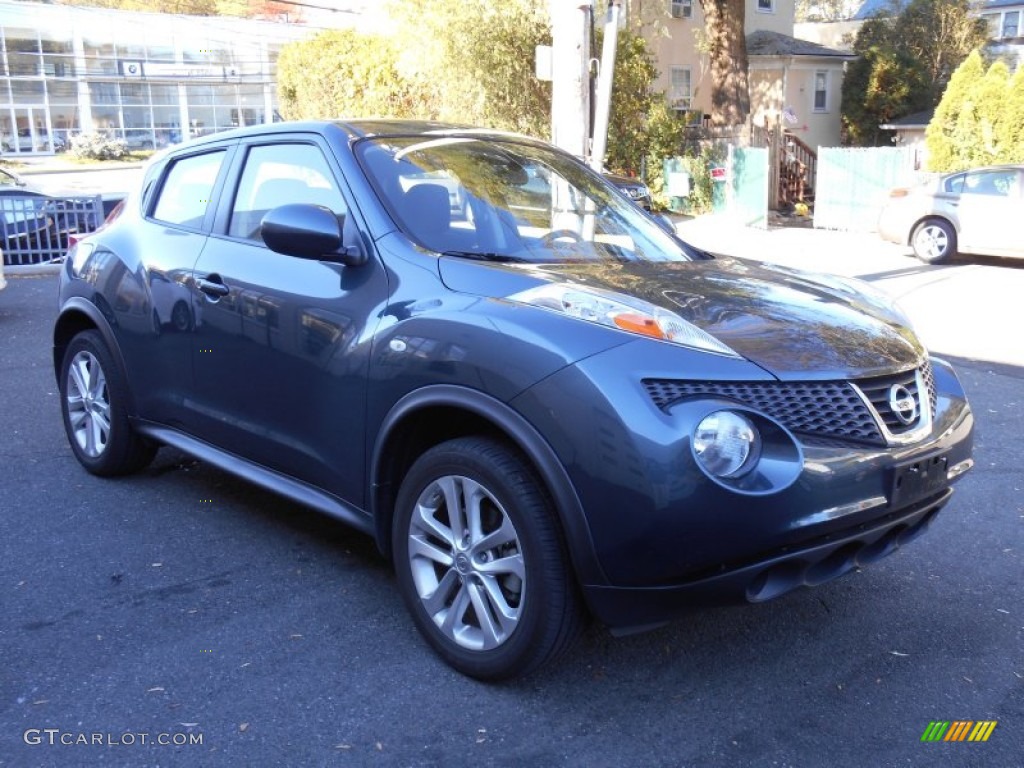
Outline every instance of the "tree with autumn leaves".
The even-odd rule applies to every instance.
[[[858,32],[853,48],[860,58],[850,64],[844,81],[841,112],[848,143],[864,147],[887,143],[890,136],[878,127],[904,116],[936,107],[953,72],[973,50],[985,44],[988,35],[986,23],[975,15],[970,0],[911,0],[902,11],[894,15],[876,17],[865,22]]]

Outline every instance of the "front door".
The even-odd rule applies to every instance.
[[[194,347],[195,394],[191,407],[192,431],[236,454],[320,487],[362,507],[365,474],[364,419],[370,340],[379,309],[387,299],[387,281],[381,264],[372,257],[365,266],[351,267],[282,255],[267,248],[260,237],[260,220],[269,209],[288,203],[308,203],[326,206],[345,222],[346,233],[356,230],[340,176],[327,147],[314,138],[275,139],[271,142],[254,142],[240,147],[235,195],[226,190],[218,230],[209,239],[196,268]]]

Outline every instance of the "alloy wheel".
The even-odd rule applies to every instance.
[[[950,246],[948,234],[943,227],[936,224],[927,224],[919,230],[915,239],[915,250],[925,258],[930,261],[941,259],[947,252]]]
[[[476,651],[492,650],[505,643],[517,627],[523,608],[526,575],[520,538],[509,516],[491,492],[478,482],[464,476],[446,475],[431,482],[421,493],[415,505],[410,523],[407,548],[411,573],[417,594],[427,614],[444,636],[463,648]]]
[[[105,373],[97,358],[90,351],[82,350],[73,357],[69,364],[66,400],[70,430],[79,448],[89,457],[98,458],[106,449],[110,440],[111,407]]]

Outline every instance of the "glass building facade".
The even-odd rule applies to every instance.
[[[66,149],[73,134],[93,132],[125,140],[131,149],[155,148],[194,136],[275,119],[275,63],[281,46],[315,33],[302,25],[216,17],[180,16],[0,0],[0,143],[5,154],[54,153]]]

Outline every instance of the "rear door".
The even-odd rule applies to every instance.
[[[141,259],[140,268],[131,268],[131,261],[121,264],[111,278],[117,285],[106,290],[115,297],[115,310],[119,310],[118,337],[128,363],[132,391],[140,410],[145,417],[164,424],[177,425],[181,423],[183,394],[192,386],[192,346],[191,331],[194,325],[192,299],[189,287],[193,269],[206,242],[208,229],[213,220],[212,200],[218,185],[223,182],[233,148],[229,145],[219,145],[176,156],[170,160],[143,201],[145,221],[134,231],[136,238],[129,249]]]
[[[1024,253],[1018,231],[1018,223],[1024,212],[1024,200],[1021,196],[1020,185],[1020,171],[1012,168],[982,170],[966,173],[958,207],[960,226],[959,250],[970,253],[993,255],[1013,255],[1014,251]]]
[[[347,242],[356,242],[359,228],[347,188],[327,142],[316,134],[275,135],[242,142],[234,163],[231,186],[225,190],[214,230],[197,265],[194,301],[197,308],[193,350],[196,383],[190,414],[192,432],[238,455],[320,487],[356,505],[363,506],[365,461],[364,418],[370,339],[388,292],[384,269],[374,257],[360,268],[286,256],[267,249],[260,236],[260,220],[267,211],[285,203],[309,203],[327,207],[343,221]]]

